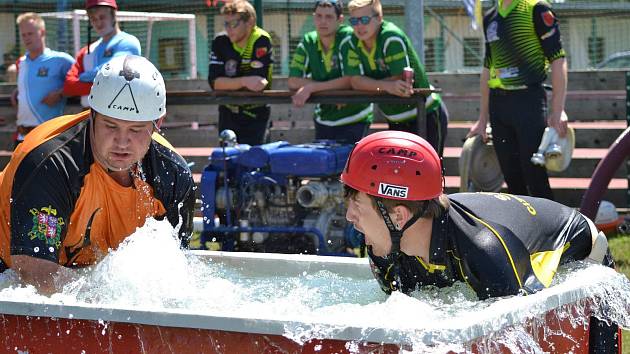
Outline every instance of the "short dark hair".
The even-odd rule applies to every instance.
[[[368,194],[372,202],[372,206],[376,209],[376,200],[380,201],[385,207],[388,212],[392,212],[394,207],[401,205],[406,207],[414,214],[424,210],[422,217],[437,218],[450,207],[450,202],[446,194],[442,193],[441,195],[433,199],[420,201],[414,200],[401,200],[391,199],[373,196]],[[359,191],[347,185],[344,185],[344,198],[346,201],[356,196],[359,192]]]
[[[319,7],[333,7],[338,18],[342,15],[343,11],[343,1],[341,0],[315,0],[315,4],[314,9],[315,10]]]

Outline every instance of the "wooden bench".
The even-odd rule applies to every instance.
[[[625,128],[626,100],[626,81],[624,72],[614,71],[570,72],[566,108],[572,125],[576,130],[576,150],[570,167],[563,173],[553,174],[550,181],[557,200],[571,206],[578,206],[593,170],[608,148]],[[206,165],[212,146],[217,146],[217,126],[218,116],[216,102],[208,103],[203,96],[209,94],[200,92],[209,89],[205,80],[167,80],[169,102],[167,107],[168,117],[163,129],[165,135],[189,161],[194,162],[193,172],[199,174]],[[459,185],[457,162],[464,137],[478,116],[479,74],[429,74],[432,85],[444,89],[443,97],[448,107],[451,119],[447,136],[444,163],[447,175],[446,184],[448,193],[456,191]],[[270,131],[272,140],[284,140],[294,143],[310,142],[314,137],[314,128],[312,120],[312,104],[300,109],[289,104],[288,95],[286,91],[272,104],[272,127]],[[627,183],[625,179],[626,171],[622,167],[609,186],[609,193],[604,197],[619,207],[626,205]],[[9,125],[0,128],[0,149],[9,150],[13,147],[9,136],[15,128]],[[200,97],[183,99],[172,92],[195,91],[201,93]],[[0,94],[0,116],[15,114],[14,109],[2,104],[2,98]],[[387,125],[378,117],[371,127],[371,131],[386,129]],[[274,77],[274,89],[286,89],[286,79]],[[4,166],[8,158],[7,154],[0,153],[0,166]],[[81,111],[80,107],[71,104],[67,107],[69,112]],[[249,102],[252,96],[240,98]],[[353,99],[362,99],[361,93]]]

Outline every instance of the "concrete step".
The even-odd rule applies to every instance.
[[[623,131],[627,127],[625,121],[603,121],[599,122],[571,122],[571,126],[576,130],[576,146],[580,148],[608,148]],[[195,129],[191,129],[189,125],[185,124],[177,127],[164,128],[163,132],[169,141],[176,146],[190,147],[201,146],[218,146],[217,137],[218,133],[215,125],[202,125]],[[285,140],[295,144],[314,140],[314,128],[311,122],[274,121],[270,133],[271,141]],[[445,145],[451,147],[461,147],[473,122],[450,122]],[[370,128],[371,132],[387,129],[387,125],[383,123],[373,123]],[[0,132],[0,141],[2,140],[1,131]]]
[[[590,178],[572,178],[550,177],[550,184],[553,191],[555,200],[563,204],[573,207],[579,207],[583,196],[590,183]],[[605,193],[603,199],[611,202],[618,207],[624,207],[628,205],[627,193],[628,189],[628,183],[627,179],[616,178],[611,180]],[[460,176],[445,176],[445,187],[446,193],[455,193],[459,191],[460,181]],[[193,173],[194,180],[198,184],[201,179],[201,173]],[[197,198],[201,198],[200,193],[200,188],[196,188]],[[507,192],[504,184],[502,192]]]
[[[577,177],[557,176],[550,177],[550,183],[553,190],[556,200],[564,204],[575,207],[579,206],[583,195],[590,182],[592,172],[586,176]],[[189,162],[193,162],[196,164],[192,167],[194,179],[196,183],[200,183],[201,172],[206,165],[212,149],[207,147],[203,148],[197,147],[185,147],[183,148],[177,148],[178,152],[184,156]],[[452,171],[457,172],[457,158],[461,152],[461,148],[447,148],[445,152],[445,162],[447,174],[445,180],[447,193],[453,193],[459,191],[460,177]],[[624,174],[618,171],[617,175],[610,183],[604,199],[608,200],[619,206],[627,206],[627,199],[628,183],[627,179],[623,178]],[[604,150],[600,149],[576,149],[574,163],[575,164],[581,163],[586,164],[590,162],[581,161],[591,157],[602,158]],[[0,162],[1,168],[4,168],[10,157],[12,151],[0,151]],[[197,197],[200,198],[200,190],[198,187],[197,192]],[[581,167],[582,170],[587,167]]]
[[[553,177],[562,177],[566,178],[575,177],[586,177],[591,176],[600,160],[604,157],[607,151],[606,149],[586,149],[578,148],[574,150],[573,159],[569,167],[563,173],[549,173]],[[208,158],[211,154],[212,148],[205,148],[183,147],[176,150],[185,157],[188,162],[195,162],[191,169],[194,172],[201,172],[208,162]],[[458,147],[447,147],[445,149],[443,162],[447,175],[458,176],[459,172],[458,161],[461,154],[462,148]],[[622,166],[615,174],[615,178],[623,178],[627,175],[625,167]]]
[[[207,123],[203,125],[192,120],[185,122],[171,122],[162,129],[163,133],[174,146],[185,147],[206,147],[218,145],[218,134],[216,125]],[[571,126],[576,130],[576,146],[582,148],[608,148],[623,131],[628,126],[624,120],[614,121],[580,122],[570,122]],[[312,121],[273,120],[270,135],[271,141],[285,140],[295,144],[314,140],[314,129]],[[451,147],[462,146],[466,135],[473,123],[472,121],[450,121],[445,145]],[[16,127],[10,123],[0,127],[0,150],[13,150],[13,145],[12,137]],[[372,123],[371,132],[387,129],[387,123]]]
[[[607,149],[597,148],[575,148],[573,159],[569,167],[564,172],[558,173],[549,173],[553,177],[580,177],[585,178],[591,176],[597,165],[607,152]],[[194,163],[191,168],[193,172],[201,172],[208,163],[208,159],[212,151],[211,146],[204,147],[200,144],[196,147],[180,146],[176,144],[179,153],[190,163]],[[444,158],[443,162],[447,175],[458,176],[460,172],[458,164],[462,149],[461,147],[446,147],[444,153]],[[0,168],[4,168],[10,159],[11,154],[11,150],[2,150],[0,153]],[[621,166],[614,176],[618,178],[624,178],[627,174],[625,167]],[[184,138],[184,133],[197,130],[184,129],[170,131],[183,134],[174,141],[178,141]],[[172,135],[167,133],[167,136],[172,143]]]
[[[553,172],[548,173],[552,177],[563,177],[567,178],[576,177],[588,177],[592,175],[599,162],[606,154],[608,149],[579,148],[575,148],[571,163],[565,171],[559,173]],[[460,173],[458,164],[462,149],[458,147],[446,147],[444,153],[444,157],[443,162],[447,175],[458,176]],[[622,165],[616,172],[614,177],[620,178],[624,178],[628,175],[626,168]]]

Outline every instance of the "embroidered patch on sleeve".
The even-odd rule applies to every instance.
[[[43,207],[39,209],[35,208],[30,209],[29,212],[33,217],[33,226],[31,230],[28,234],[31,240],[38,239],[46,242],[46,244],[58,248],[61,244],[60,240],[62,229],[65,224],[65,222],[62,217],[57,217],[57,210],[49,206],[47,207]]]
[[[552,11],[549,10],[542,13],[542,17],[544,24],[548,27],[550,27],[554,25],[555,21],[555,17]]]
[[[261,58],[267,54],[267,48],[265,47],[259,47],[261,48],[257,48],[255,54],[257,58]]]

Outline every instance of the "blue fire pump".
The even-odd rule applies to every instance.
[[[353,240],[356,232],[346,221],[342,185],[339,178],[353,145],[343,145],[330,141],[318,141],[309,144],[293,145],[285,141],[253,146],[222,141],[222,147],[214,149],[201,178],[201,191],[203,222],[201,241],[202,248],[215,250],[290,253],[302,253],[326,255],[352,255],[346,250],[354,248]]]

